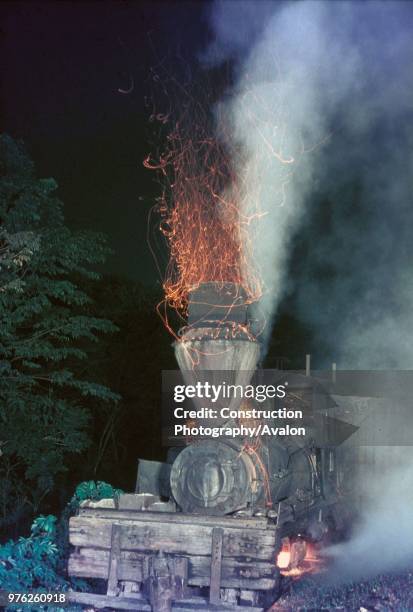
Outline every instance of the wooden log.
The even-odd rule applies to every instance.
[[[159,503],[161,501],[160,497],[152,494],[146,493],[139,494],[121,494],[118,499],[118,510],[129,510],[134,511],[141,510],[145,510],[151,506],[155,503]]]
[[[258,601],[259,595],[257,591],[247,590],[241,590],[240,592],[239,603],[244,606],[252,606],[258,604]]]
[[[237,606],[239,591],[240,593],[239,589],[233,588],[223,588],[221,594],[221,601],[226,603],[230,603]]]
[[[98,609],[107,608],[112,608],[115,610],[130,610],[136,612],[153,612],[149,603],[142,599],[122,597],[109,597],[105,595],[99,595],[91,593],[83,593],[72,591],[68,591],[68,598],[70,602],[91,606]],[[211,604],[204,598],[198,597],[180,600],[173,603],[172,608],[172,612],[187,612],[195,610],[200,610],[204,612],[264,612],[264,608],[253,606],[255,607],[236,606],[222,602],[215,606]]]
[[[125,509],[106,508],[83,506],[79,509],[78,516],[91,516],[119,521],[128,520],[140,522],[169,522],[177,524],[198,525],[203,525],[207,526],[240,529],[250,529],[265,530],[271,532],[275,531],[277,528],[275,524],[271,523],[264,517],[252,517],[248,518],[235,516],[231,517],[227,516],[220,517],[200,515],[176,512],[164,513],[151,512],[150,510],[140,511],[133,511]]]
[[[263,562],[252,559],[248,562],[239,560],[229,557],[222,558],[221,577],[221,586],[227,588],[236,588],[265,590],[274,588],[278,580],[278,571],[274,562]],[[191,556],[189,559],[189,569],[188,582],[190,585],[203,586],[209,586],[210,582],[210,562],[209,557],[201,556]]]
[[[265,562],[253,560],[249,561],[242,561],[229,557],[224,557],[222,561],[221,576],[222,587],[264,590],[272,589],[276,586],[278,578],[278,571],[273,562]],[[96,578],[107,579],[110,554],[109,550],[85,548],[71,554],[68,566],[69,575],[85,578]],[[131,551],[122,551],[118,565],[118,579],[122,581],[133,581],[139,583],[145,579],[145,573],[143,569],[145,554]],[[195,555],[187,559],[183,557],[174,557],[174,564],[182,560],[188,564],[187,579],[189,585],[202,587],[210,585],[210,557]]]
[[[139,582],[129,581],[119,581],[120,596],[127,597],[136,597],[142,600],[141,585]]]
[[[85,548],[71,554],[68,563],[68,575],[86,578],[97,578],[108,579],[110,551],[106,550],[91,548]],[[144,578],[142,566],[144,555],[128,551],[121,551],[118,567],[118,576],[119,580],[127,581],[142,582]]]
[[[111,545],[108,570],[107,596],[116,596],[118,593],[118,568],[120,560],[121,546],[121,527],[117,524],[112,524],[111,537]]]
[[[158,513],[158,512],[167,513],[176,512],[176,505],[173,501],[170,501],[166,502],[154,502],[150,507],[150,511]]]
[[[92,500],[84,500],[80,505],[81,511],[86,510],[93,513],[94,510],[115,511],[145,511],[149,509],[154,512],[167,512],[172,513],[176,512],[176,504],[172,501],[163,502],[160,497],[149,493],[131,494],[122,494],[117,498],[104,499],[96,501]]]
[[[210,555],[213,526],[184,524],[148,520],[143,523],[122,519],[121,550],[149,551],[189,555],[197,555],[205,550],[205,555]],[[263,530],[251,530],[226,528],[223,540],[223,556],[244,557],[262,560],[273,560],[276,540],[275,532]],[[110,548],[111,542],[111,533],[113,521],[84,515],[80,515],[70,518],[69,535],[70,543],[75,546],[88,547]]]
[[[174,582],[172,577],[168,559],[164,554],[159,555],[154,555],[149,558],[149,575],[146,582],[150,602],[154,611],[165,612],[170,612],[174,595]]]
[[[105,498],[100,500],[93,500],[87,499],[80,502],[80,509],[110,509],[115,510],[116,508],[115,500],[112,498]]]
[[[264,608],[255,606],[246,608],[246,607],[223,602],[222,601],[217,605],[212,604],[202,597],[195,597],[190,599],[181,600],[173,603],[172,610],[174,612],[187,612],[195,610],[201,610],[205,612],[264,612]]]
[[[220,599],[221,577],[222,560],[223,540],[224,530],[221,528],[213,528],[212,532],[211,555],[210,582],[209,601],[213,604],[218,604]]]
[[[178,599],[184,598],[187,594],[188,576],[188,558],[184,557],[174,557],[173,560],[175,588],[175,598]]]

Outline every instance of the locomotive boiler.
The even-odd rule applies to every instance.
[[[334,445],[330,435],[319,436],[319,424],[329,410],[330,400],[325,388],[306,376],[274,370],[274,376],[289,386],[288,401],[302,412],[307,434],[301,439],[288,435],[267,436],[250,439],[246,437],[185,439],[185,444],[170,448],[167,463],[140,461],[135,494],[121,495],[119,499],[83,503],[77,516],[70,520],[70,541],[74,548],[69,561],[69,573],[74,576],[106,580],[106,593],[71,593],[72,601],[96,607],[163,612],[171,610],[237,610],[246,607],[252,612],[264,611],[275,601],[279,589],[280,571],[277,562],[281,549],[289,551],[286,566],[299,562],[305,554],[305,541],[318,541],[328,536],[337,521],[339,502],[337,487],[340,478]],[[234,386],[247,386],[255,374],[260,353],[260,345],[256,338],[256,317],[241,288],[233,284],[205,283],[190,293],[187,324],[175,346],[175,354],[185,383],[189,385],[199,381],[217,385],[223,376]],[[221,400],[234,414],[243,404],[239,397]],[[237,427],[237,419],[217,419],[215,423],[227,427]],[[197,425],[210,425],[208,419],[198,419]],[[203,405],[194,398],[195,409]]]

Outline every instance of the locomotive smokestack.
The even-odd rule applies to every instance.
[[[188,307],[188,325],[181,330],[181,339],[175,343],[175,353],[179,366],[182,370],[191,369],[195,366],[199,370],[205,369],[210,370],[254,370],[257,364],[259,356],[259,345],[255,338],[252,323],[249,318],[247,297],[241,286],[234,283],[226,283],[210,282],[203,283],[195,289],[189,292]],[[189,354],[195,359],[188,358]]]
[[[188,319],[188,325],[195,327],[217,327],[222,329],[226,327],[239,326],[248,326],[247,311],[248,306],[246,294],[242,287],[234,283],[226,283],[210,282],[208,283],[203,283],[197,288],[189,292]]]
[[[188,326],[181,330],[181,339],[175,343],[175,355],[187,385],[206,378],[211,384],[222,382],[220,372],[226,371],[226,381],[232,384],[248,385],[258,363],[260,349],[252,330],[252,324],[248,317],[248,306],[246,295],[241,286],[234,283],[205,282],[189,293]],[[230,409],[236,409],[241,401],[234,397],[230,405]]]

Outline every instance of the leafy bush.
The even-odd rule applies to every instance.
[[[65,509],[60,520],[52,515],[37,517],[32,525],[30,537],[22,537],[15,541],[11,540],[0,546],[0,585],[3,590],[13,592],[62,592],[72,588],[79,590],[86,590],[88,586],[84,580],[71,579],[67,576],[66,571],[69,548],[67,538],[69,517],[76,511],[82,501],[89,499],[98,500],[106,498],[113,498],[119,495],[121,491],[104,482],[87,481],[80,484],[76,489],[75,493]],[[39,605],[20,607],[16,605],[11,605],[6,609],[37,612],[52,609],[56,612],[61,609],[56,606]],[[76,606],[61,608],[65,612],[80,609]]]

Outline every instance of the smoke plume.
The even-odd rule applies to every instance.
[[[243,204],[246,212],[257,203],[266,215],[257,222],[254,250],[265,284],[263,307],[270,323],[285,293],[295,291],[297,313],[325,340],[327,334],[333,341],[335,357],[339,356],[347,367],[377,367],[377,347],[387,338],[405,365],[409,350],[408,343],[389,313],[399,309],[398,316],[410,318],[410,292],[406,278],[406,266],[412,247],[406,250],[409,233],[408,221],[412,215],[410,178],[412,133],[409,124],[412,109],[413,61],[411,31],[413,11],[408,2],[227,2],[214,4],[210,20],[214,38],[203,60],[215,64],[231,58],[237,75],[236,83],[217,110],[218,136],[221,120],[231,127],[224,132],[237,155],[234,160],[244,193]],[[293,245],[301,246],[301,259],[293,278],[287,276]],[[399,367],[395,354],[385,366]],[[370,355],[364,350],[373,345]]]
[[[214,39],[202,60],[210,65],[231,59],[237,76],[236,83],[216,111],[218,135],[222,121],[231,128],[224,131],[234,151],[238,178],[243,187],[245,213],[256,202],[266,215],[259,220],[254,240],[254,252],[264,279],[265,291],[262,304],[270,324],[287,294],[298,318],[310,326],[318,342],[323,345],[325,362],[336,361],[341,369],[413,368],[413,284],[412,280],[413,164],[413,5],[408,2],[365,1],[361,2],[221,2],[213,4],[210,21]],[[410,513],[412,498],[400,500],[400,486],[405,492],[413,489],[413,464],[411,447],[404,447],[391,457],[385,450],[372,452],[372,469],[359,474],[359,487],[368,494],[361,520],[353,540],[334,551],[342,559],[354,559],[347,566],[355,578],[368,566],[373,572],[398,567],[412,557],[413,547]],[[386,477],[381,477],[380,462],[386,465]]]
[[[411,447],[402,448],[380,447],[368,449],[374,470],[366,472],[359,479],[365,498],[359,521],[350,540],[330,548],[326,552],[335,560],[333,580],[338,576],[340,581],[364,578],[391,571],[398,571],[410,568],[413,561],[413,523],[411,517],[411,510],[413,502],[413,473],[412,464],[409,454]]]

